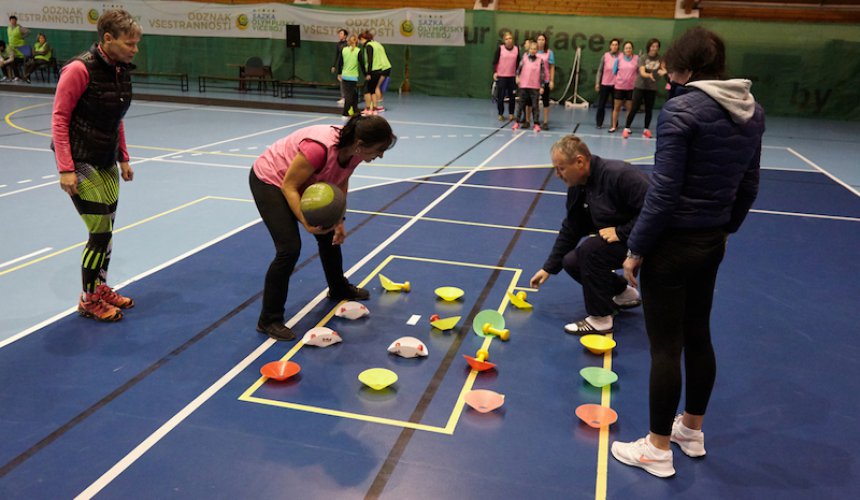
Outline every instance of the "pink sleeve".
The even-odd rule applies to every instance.
[[[118,133],[118,142],[119,156],[118,161],[123,162],[128,162],[130,158],[127,149],[124,130],[124,122],[121,120]]]
[[[78,101],[88,86],[89,76],[83,61],[74,61],[63,67],[57,87],[52,115],[52,138],[57,166],[59,172],[74,172],[75,168],[71,152],[69,133],[69,127],[72,113]]]
[[[313,140],[305,139],[299,143],[299,151],[308,161],[314,169],[315,171],[319,171],[325,166],[327,149],[321,144]]]

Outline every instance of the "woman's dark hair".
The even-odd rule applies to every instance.
[[[712,79],[725,79],[725,45],[722,39],[715,33],[702,27],[694,27],[689,29],[671,44],[664,57],[668,71],[692,71],[690,81]]]
[[[646,47],[645,46],[646,51],[650,50],[651,46],[655,43],[658,45],[658,49],[661,45],[661,43],[659,39],[655,38],[652,38],[648,40]]]
[[[397,138],[394,134],[388,122],[383,117],[374,115],[366,116],[357,114],[351,117],[341,130],[338,142],[336,148],[340,149],[351,145],[359,141],[366,145],[384,144],[383,150],[391,149],[395,145]]]
[[[364,30],[366,31],[361,32],[359,36],[360,39],[364,39],[368,41],[373,41],[374,37],[373,33],[368,30]]]

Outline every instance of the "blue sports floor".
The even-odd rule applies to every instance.
[[[565,188],[549,167],[549,146],[574,127],[597,155],[628,160],[649,171],[655,141],[640,138],[641,114],[630,140],[594,128],[593,111],[553,109],[550,132],[513,132],[498,121],[490,101],[388,95],[386,114],[400,140],[383,158],[358,168],[351,182],[344,260],[352,280],[371,289],[370,316],[352,322],[333,317],[312,238],[307,237],[287,306],[290,323],[300,334],[319,324],[336,329],[345,341],[326,349],[274,342],[255,331],[264,273],[274,251],[246,187],[249,166],[269,144],[305,124],[341,124],[338,115],[198,106],[136,101],[125,120],[136,179],[122,184],[110,277],[138,303],[119,324],[100,324],[74,314],[85,229],[66,195],[60,191],[49,143],[51,96],[0,91],[0,215],[0,499],[115,498],[464,499],[850,498],[860,491],[860,467],[854,453],[860,438],[858,307],[860,264],[860,123],[768,118],[760,195],[741,232],[731,238],[717,287],[712,321],[719,375],[705,425],[708,456],[694,461],[675,449],[676,477],[663,481],[607,457],[611,441],[636,439],[647,433],[648,348],[640,309],[618,315],[612,354],[592,355],[561,327],[585,316],[580,286],[563,274],[553,277],[537,292],[526,289],[533,311],[517,310],[505,295],[523,289],[549,252],[563,216]],[[483,309],[502,310],[512,338],[508,343],[472,334],[472,318]],[[601,432],[582,423],[573,412],[582,403],[599,403],[617,410],[619,421]],[[505,394],[505,406],[484,415],[463,405],[464,392],[481,387]],[[404,359],[388,354],[387,346],[400,336],[418,336],[429,348],[427,358]],[[391,369],[400,379],[388,389],[376,392],[360,384],[356,375],[372,367]],[[260,377],[266,362],[287,358],[300,364],[302,373],[284,383]],[[619,382],[604,390],[592,388],[578,374],[586,366],[604,366],[618,372]],[[463,357],[487,346],[495,371],[471,373]],[[463,317],[454,331],[442,332],[428,325],[431,314]],[[454,304],[438,300],[432,290],[447,285],[463,288],[465,296]],[[411,293],[385,293],[377,275],[412,283]]]

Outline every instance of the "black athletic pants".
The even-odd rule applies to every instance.
[[[621,293],[626,289],[626,280],[614,271],[621,268],[626,256],[627,248],[625,244],[620,242],[608,243],[600,236],[591,236],[586,238],[573,250],[567,253],[563,258],[562,264],[565,271],[578,282],[582,285],[586,312],[592,316],[604,316],[611,315],[617,309],[617,305],[612,301],[612,297]]]
[[[612,105],[612,97],[614,90],[614,86],[601,85],[598,96],[596,120],[596,125],[601,128],[603,125],[605,114],[605,109],[608,101]]]
[[[644,100],[645,106],[644,129],[649,129],[652,118],[652,113],[656,96],[656,90],[633,89],[633,102],[630,110],[628,110],[625,128],[630,128],[641,104]]]
[[[515,99],[516,81],[515,77],[497,77],[497,109],[499,115],[504,115],[504,99],[507,98],[509,99],[508,105],[509,115],[514,115],[515,109]]]
[[[272,237],[275,246],[276,254],[266,273],[260,322],[264,325],[284,321],[285,305],[288,294],[290,277],[299,258],[301,249],[300,225],[288,204],[280,188],[260,180],[251,169],[249,182],[252,194],[259,212]],[[321,235],[315,235],[318,244],[320,259],[330,291],[335,295],[345,291],[349,283],[343,274],[343,263],[341,246],[332,244],[334,231]]]
[[[680,401],[682,380],[681,357],[683,352],[686,384],[685,410],[692,414],[704,416],[716,376],[716,363],[710,335],[710,315],[717,272],[725,252],[726,234],[720,228],[697,232],[670,232],[661,238],[655,249],[644,258],[641,270],[641,289],[646,327],[650,344],[651,359],[649,403],[651,432],[661,435],[670,435],[673,421]]]

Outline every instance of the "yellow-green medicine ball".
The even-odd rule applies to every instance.
[[[345,213],[346,206],[344,193],[335,185],[325,182],[321,182],[310,185],[303,193],[301,199],[301,209],[307,223],[311,226],[327,228],[331,227],[341,221]]]

